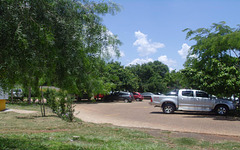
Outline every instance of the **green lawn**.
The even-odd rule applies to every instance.
[[[50,149],[54,150],[59,149],[63,150],[68,149],[74,150],[77,149],[81,150],[84,149],[106,149],[111,150],[122,149],[120,150],[128,149],[132,150],[143,149],[149,150],[150,149],[177,149],[181,150],[190,149],[240,149],[240,143],[225,141],[212,142],[188,138],[184,137],[182,138],[175,138],[168,136],[170,132],[162,131],[156,138],[147,133],[134,129],[130,129],[118,127],[107,124],[97,124],[87,123],[77,120],[71,123],[64,121],[58,117],[49,110],[47,110],[47,117],[41,117],[40,107],[36,105],[30,105],[30,106],[23,104],[19,105],[7,104],[7,108],[17,109],[34,110],[39,112],[32,114],[22,114],[14,112],[0,112],[0,149],[6,150],[11,149],[23,150],[34,149]]]

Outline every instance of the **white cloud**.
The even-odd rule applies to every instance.
[[[141,65],[145,63],[151,62],[155,61],[154,60],[150,58],[144,59],[140,59],[138,58],[132,61],[132,62],[127,65],[127,66],[132,65],[136,65],[137,64]]]
[[[165,55],[162,56],[158,57],[158,61],[159,61],[167,65],[168,65],[168,66],[170,69],[171,71],[171,67],[177,66],[176,65],[177,62],[174,60],[170,59]]]
[[[190,51],[191,46],[187,45],[189,44],[184,43],[182,46],[182,47],[178,52],[180,56],[184,59],[186,59],[187,56],[189,51]]]
[[[152,41],[147,39],[147,35],[139,31],[137,31],[136,33],[135,31],[135,36],[137,39],[133,44],[133,45],[138,47],[137,49],[140,54],[140,56],[147,56],[151,54],[153,54],[157,52],[157,49],[165,47],[166,46],[162,43],[156,42],[150,42]]]

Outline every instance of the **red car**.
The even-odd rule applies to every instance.
[[[133,92],[133,95],[136,101],[141,101],[145,98],[138,92]]]
[[[102,100],[104,96],[103,94],[99,94],[93,97],[95,98],[93,99],[97,100],[101,99]]]

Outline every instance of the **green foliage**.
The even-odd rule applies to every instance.
[[[120,10],[119,6],[112,2],[99,2],[84,0],[72,1],[74,0],[61,0],[57,1],[51,0],[47,1],[43,0],[34,1],[28,0],[21,0],[17,1],[7,0],[2,0],[0,8],[0,39],[2,44],[0,46],[0,84],[5,89],[14,87],[15,84],[20,84],[27,90],[30,86],[34,89],[38,89],[40,85],[53,85],[73,93],[81,93],[83,89],[87,92],[94,93],[100,88],[92,88],[98,86],[102,86],[102,78],[99,78],[100,67],[109,54],[109,46],[119,56],[118,46],[122,43],[118,40],[116,35],[111,34],[103,24],[100,16],[109,13],[114,14]],[[101,84],[93,84],[97,82]]]
[[[102,74],[106,77],[105,83],[109,83],[113,86],[110,86],[112,91],[116,90],[131,91],[131,92],[135,91],[144,92],[148,91],[156,93],[161,92],[159,93],[164,93],[172,89],[183,87],[181,86],[185,84],[181,72],[177,72],[175,71],[169,72],[169,71],[168,67],[164,64],[158,61],[150,62],[142,65],[136,64],[138,65],[131,65],[126,67],[122,66],[119,62],[112,62],[114,61],[107,63],[107,69],[105,70],[105,74]]]
[[[167,66],[162,63],[158,61],[153,61],[155,62],[151,62],[141,65],[131,65],[131,66],[127,68],[132,71],[135,76],[139,78],[135,81],[138,83],[138,89],[134,89],[142,92],[150,91],[153,92],[162,92],[166,91],[167,87],[167,81],[163,79],[165,78],[167,73],[169,73],[169,70]]]
[[[231,28],[224,23],[226,22],[221,22],[218,24],[214,23],[211,28],[207,29],[203,28],[200,28],[196,30],[186,29],[183,31],[187,31],[187,38],[196,41],[196,44],[191,47],[191,51],[185,64],[185,69],[181,71],[184,73],[186,77],[189,81],[189,87],[197,87],[206,91],[212,94],[220,96],[230,96],[234,94],[238,94],[240,87],[240,73],[239,75],[240,67],[240,49],[239,44],[240,36],[240,32],[238,28]]]
[[[184,79],[183,75],[181,71],[176,72],[174,69],[173,71],[170,71],[172,72],[166,74],[164,79],[164,83],[166,83],[167,89],[164,91],[166,92],[170,91],[174,89],[186,88],[187,87],[186,85],[186,81]]]
[[[72,122],[74,118],[74,107],[73,100],[74,102],[74,97],[70,95],[65,91],[59,90],[61,91],[57,91],[52,89],[47,89],[47,90],[44,94],[44,96],[47,102],[47,105],[51,108],[53,113],[55,113],[61,118],[67,121],[68,121]]]
[[[57,95],[56,90],[52,90],[48,88],[46,92],[44,92],[44,97],[47,101],[47,105],[51,108],[53,112],[56,112],[58,107],[57,104],[56,97]]]

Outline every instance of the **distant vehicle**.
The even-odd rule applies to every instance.
[[[79,95],[75,94],[75,99],[76,97],[77,101],[80,101],[84,99],[87,100],[91,100],[91,96],[87,95],[89,94],[83,93],[85,94]]]
[[[8,99],[9,94],[8,93],[7,91],[6,94],[0,86],[0,100]]]
[[[13,89],[13,99],[19,99],[23,101],[24,93],[23,95],[23,90],[21,89]],[[10,99],[11,98],[11,94],[12,95],[10,90],[9,95]]]
[[[145,98],[138,92],[133,92],[133,95],[136,101],[141,101]]]
[[[151,96],[156,95],[150,92],[145,92],[140,94],[145,98],[143,99],[149,99],[150,101],[151,97]]]
[[[104,96],[103,100],[108,101],[117,101],[121,100],[120,101],[122,100],[126,103],[131,102],[135,99],[134,98],[130,92],[124,92],[120,91],[118,92],[114,92],[109,95]]]
[[[96,100],[100,100],[98,99],[102,100],[104,98],[104,94],[98,94],[94,96],[95,101]]]
[[[156,107],[162,107],[164,113],[168,113],[166,114],[172,113],[177,110],[190,111],[214,111],[218,114],[221,115],[225,115],[231,110],[232,110],[236,109],[236,105],[237,104],[232,101],[222,99],[218,99],[217,97],[210,95],[205,92],[200,90],[184,89],[180,89],[180,90],[169,92],[168,94],[164,95],[153,95],[151,98],[151,102],[148,104],[153,105]]]

